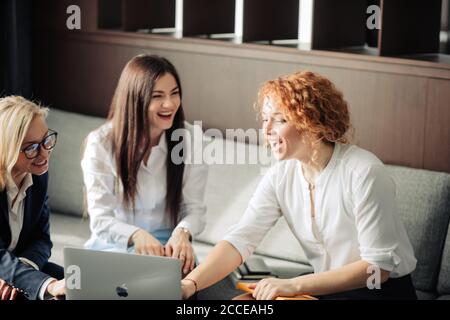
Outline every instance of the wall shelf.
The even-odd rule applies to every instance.
[[[344,1],[326,0],[245,0],[56,0],[35,1],[35,12],[47,13],[38,15],[33,25],[38,29],[48,29],[64,31],[65,7],[71,4],[78,4],[82,9],[83,31],[107,30],[157,34],[175,38],[194,37],[236,43],[251,43],[309,50],[334,51],[370,56],[388,56],[436,62],[448,64],[450,60],[448,34],[444,42],[440,42],[441,22],[448,27],[448,16],[450,12],[447,0],[412,1],[408,0],[348,0]],[[369,5],[379,6],[381,15],[381,29],[369,30],[366,25],[368,17],[372,14],[366,12]],[[309,42],[301,42],[305,34]],[[310,11],[305,10],[305,4],[309,4]]]
[[[399,0],[380,0],[372,1],[350,0],[343,2],[328,0],[314,0],[312,48],[318,50],[328,50],[372,55],[376,53],[381,56],[398,56],[430,53],[439,54],[439,38],[441,15],[442,0],[419,1]],[[369,30],[366,25],[367,17],[366,8],[373,3],[381,8],[381,30]],[[375,50],[371,50],[372,46]]]

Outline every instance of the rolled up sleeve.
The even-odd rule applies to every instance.
[[[390,272],[394,271],[396,267],[400,264],[401,260],[399,256],[395,252],[396,247],[388,248],[376,248],[360,247],[362,260],[369,262],[370,264],[378,266],[379,268]]]
[[[354,193],[356,225],[358,236],[361,259],[384,270],[391,272],[395,270],[401,262],[401,259],[396,252],[397,247],[399,246],[398,237],[396,233],[396,223],[394,216],[397,212],[395,197],[395,185],[392,179],[388,174],[386,169],[382,164],[370,166],[359,178]]]
[[[243,262],[253,253],[269,230],[274,226],[281,214],[281,212],[276,195],[274,185],[274,170],[270,169],[266,174],[261,181],[252,197],[244,214],[238,223],[230,228],[223,240],[228,242],[240,252]]]

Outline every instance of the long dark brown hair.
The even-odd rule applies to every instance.
[[[112,150],[115,161],[118,177],[123,187],[123,199],[125,207],[135,209],[135,196],[139,191],[137,187],[137,175],[146,152],[150,146],[150,126],[148,113],[155,83],[160,77],[168,73],[175,78],[179,91],[181,102],[182,92],[180,80],[176,69],[167,59],[153,55],[138,55],[128,62],[121,74],[110,108],[108,119],[112,124]],[[184,168],[184,163],[175,164],[171,159],[172,150],[178,142],[171,140],[172,132],[178,129],[184,128],[184,113],[181,105],[180,105],[171,128],[167,130],[165,135],[168,151],[166,166],[167,168],[166,211],[169,215],[171,223],[175,226],[178,221],[182,198],[182,191]]]

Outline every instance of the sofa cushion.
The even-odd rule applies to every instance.
[[[438,296],[438,294],[434,292],[428,292],[424,291],[416,290],[416,293],[418,300],[435,300]]]
[[[51,239],[53,243],[52,254],[50,260],[51,261],[60,265],[63,265],[63,247],[83,247],[90,235],[89,225],[88,220],[80,217],[65,215],[53,212],[50,214],[50,221]]]
[[[58,141],[50,159],[49,168],[49,174],[50,180],[48,192],[49,196],[49,204],[52,210],[65,214],[81,216],[84,211],[83,177],[81,168],[82,146],[85,139],[90,132],[104,123],[105,119],[73,113],[63,111],[55,109],[51,109],[47,119],[48,127],[58,132]]]
[[[415,252],[415,255],[418,261],[416,269],[412,275],[415,288],[424,291],[436,291],[436,287],[440,264],[442,251],[447,232],[450,215],[450,174],[393,166],[387,166],[397,186],[397,202],[400,215],[404,223]]]
[[[445,294],[450,296],[450,224],[449,226],[445,244],[443,252],[441,266],[438,280],[438,284],[437,289],[440,294]],[[450,216],[450,207],[448,207],[448,213]]]
[[[207,222],[205,230],[198,236],[198,240],[211,244],[214,244],[223,238],[229,228],[239,221],[246,209],[250,199],[254,192],[266,169],[270,166],[270,161],[266,166],[267,160],[261,158],[264,165],[256,164],[212,164],[209,168],[209,175],[205,195],[205,203],[207,207]],[[284,218],[280,218],[275,227],[270,230],[256,250],[256,253],[276,258],[308,264],[307,260],[300,245],[290,230]],[[246,152],[254,154],[264,154],[264,147],[225,140],[217,139],[211,143],[221,144],[225,149],[224,153],[234,148],[237,150],[246,148]]]

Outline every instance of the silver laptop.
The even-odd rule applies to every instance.
[[[66,299],[72,300],[181,300],[181,260],[165,257],[145,256],[133,254],[106,252],[74,248],[64,248],[64,262],[66,285]]]

